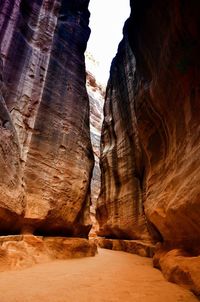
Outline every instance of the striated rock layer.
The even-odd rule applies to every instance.
[[[97,216],[100,226],[100,230],[99,235],[113,238],[132,239],[150,239],[148,224],[144,214],[142,180],[144,172],[141,147],[136,129],[136,118],[133,97],[134,93],[133,88],[134,82],[135,60],[129,44],[127,34],[118,49],[118,53],[112,64],[109,82],[108,83],[104,111],[105,117],[103,123],[101,145],[101,162],[102,180],[100,197],[98,201]]]
[[[0,145],[0,233],[9,234],[22,232],[27,233],[76,236],[86,237],[90,229],[89,209],[90,195],[89,186],[93,164],[93,157],[89,129],[89,103],[85,85],[85,68],[84,53],[90,32],[88,25],[89,18],[88,5],[89,1],[81,0],[66,1],[62,0],[41,0],[37,1],[21,0],[6,0],[0,2],[0,48],[2,60],[0,66],[0,107]]]
[[[103,87],[95,80],[94,75],[89,72],[87,72],[87,90],[89,98],[90,104],[90,131],[91,139],[93,150],[95,162],[91,184],[91,199],[92,207],[95,208],[97,200],[99,195],[100,189],[100,174],[101,174],[99,165],[100,151],[100,145],[101,131],[103,119],[103,109],[105,93],[104,92],[104,87]]]
[[[101,131],[103,119],[103,109],[105,94],[105,87],[100,83],[96,80],[94,74],[95,74],[96,64],[98,67],[98,63],[95,60],[91,54],[86,52],[87,81],[86,82],[87,92],[89,97],[90,109],[90,133],[93,150],[94,157],[95,161],[93,172],[91,180],[91,199],[90,214],[92,222],[92,228],[90,232],[90,236],[96,236],[98,229],[98,225],[97,221],[95,217],[97,200],[100,192],[101,174],[99,163],[100,153],[100,145]]]
[[[100,224],[100,235],[113,238],[145,239],[149,236],[156,241],[164,241],[163,247],[166,251],[167,255],[157,250],[158,258],[155,265],[166,271],[165,276],[170,275],[167,279],[186,285],[198,294],[200,286],[199,271],[195,277],[195,282],[191,283],[190,261],[199,261],[200,245],[200,134],[200,93],[199,89],[200,75],[199,57],[200,49],[200,33],[199,20],[200,2],[195,0],[190,1],[168,0],[164,2],[156,0],[146,1],[136,1],[131,1],[132,13],[124,28],[124,38],[119,47],[117,55],[112,63],[110,80],[108,84],[105,108],[105,117],[103,125],[101,149],[101,158],[102,180],[101,194],[98,204],[97,218]],[[174,249],[181,251],[183,256],[178,258],[178,262],[169,261],[169,257],[177,258],[168,251]],[[187,269],[177,270],[177,276],[173,278],[174,265],[180,266],[181,261],[187,262]]]

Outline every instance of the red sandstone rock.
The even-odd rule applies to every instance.
[[[89,72],[87,72],[87,90],[89,98],[90,104],[90,131],[91,139],[93,150],[95,161],[92,180],[91,185],[91,192],[92,190],[91,199],[93,208],[95,208],[98,196],[99,196],[100,188],[100,169],[99,165],[100,151],[100,144],[101,130],[103,119],[103,109],[105,92],[104,91],[104,87],[100,86],[102,85],[96,81],[93,75]]]
[[[3,66],[2,61],[0,56],[0,234],[10,232],[10,234],[14,232],[19,231],[20,222],[19,217],[23,212],[23,199],[22,176],[20,158],[20,152],[18,140],[16,132],[9,112],[5,103],[4,97],[6,93],[5,86],[3,79]]]
[[[105,116],[102,130],[101,153],[101,165],[102,175],[101,192],[97,208],[97,218],[100,225],[99,235],[110,238],[133,239],[141,239],[145,240],[150,239],[149,231],[149,227],[144,214],[142,185],[143,169],[141,147],[138,138],[138,134],[135,127],[136,120],[133,99],[133,75],[135,67],[135,61],[126,36],[119,47],[118,53],[112,64],[111,70],[111,74],[107,89],[104,111]]]
[[[200,95],[199,91],[200,69],[199,63],[200,43],[200,36],[199,17],[200,5],[199,1],[177,1],[173,0],[161,1],[143,1],[131,1],[132,13],[124,28],[124,38],[119,47],[118,53],[112,64],[111,73],[107,91],[102,137],[102,150],[101,155],[102,179],[101,195],[98,204],[97,217],[100,224],[100,235],[112,238],[144,238],[150,235],[154,240],[163,241],[171,249],[181,249],[191,255],[199,255],[200,249],[200,154]],[[173,266],[167,259],[160,267],[164,270],[164,274],[179,283],[188,283],[188,287],[199,294],[199,278],[200,272],[194,271],[193,262],[199,263],[199,257],[190,261],[181,256],[177,263],[178,268],[173,277]],[[192,274],[196,278],[192,282],[183,276]],[[183,271],[178,277],[179,269]]]
[[[93,72],[95,71],[95,66],[96,62],[92,55],[88,53],[86,53],[87,76],[87,80],[86,85],[90,103],[90,132],[95,162],[91,182],[91,203],[90,212],[92,224],[92,228],[90,232],[90,236],[96,236],[98,229],[98,225],[97,221],[95,217],[97,200],[100,192],[101,174],[99,165],[100,151],[100,143],[101,131],[103,119],[103,109],[105,93],[105,87],[95,79]]]
[[[89,128],[89,103],[85,85],[85,72],[84,53],[90,31],[88,27],[89,16],[87,0],[69,1],[54,0],[50,1],[7,0],[0,3],[0,48],[4,69],[3,76],[7,91],[3,101],[1,96],[1,119],[4,126],[0,128],[1,134],[1,149],[4,154],[0,157],[1,168],[0,175],[0,233],[9,233],[22,231],[49,234],[87,236],[91,226],[89,215],[90,192],[89,187],[93,164],[93,159]]]
[[[0,237],[0,271],[23,269],[34,265],[34,264],[47,262],[58,259],[78,258],[82,257],[91,256],[95,256],[97,249],[95,243],[84,238],[74,238],[52,237],[38,237],[30,235],[19,235],[15,236],[10,236]]]
[[[96,239],[95,237],[95,242],[98,246],[102,248],[114,250],[127,252],[129,253],[136,254],[142,257],[153,257],[155,249],[155,246],[150,242],[145,242],[137,240],[127,240],[113,239],[109,239],[98,237]]]
[[[158,249],[154,257],[153,262],[155,267],[161,269],[166,279],[171,282],[177,283],[183,286],[188,289],[192,290],[196,295],[200,295],[200,256],[194,255],[192,256],[183,250],[179,249],[166,250],[164,249]]]

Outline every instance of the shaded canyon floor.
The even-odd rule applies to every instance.
[[[118,251],[112,251],[99,248],[98,253],[95,257],[77,259],[59,260],[43,264],[39,264],[33,267],[23,270],[4,272],[0,273],[0,302],[38,302],[36,301],[66,302],[70,301],[77,302],[86,302],[90,301],[97,302],[116,302],[120,301],[133,302],[139,302],[143,301],[154,302],[194,302],[199,300],[190,292],[179,286],[166,281],[160,272],[152,267],[152,260],[134,255]]]

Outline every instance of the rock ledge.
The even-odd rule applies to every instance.
[[[97,248],[94,242],[88,240],[83,238],[50,237],[38,237],[31,235],[17,235],[13,236],[4,236],[0,237],[0,271],[13,270],[17,269],[21,269],[29,267],[35,264],[47,262],[58,259],[78,258],[90,256],[94,256],[97,252]]]

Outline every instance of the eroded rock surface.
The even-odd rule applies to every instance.
[[[3,61],[3,78],[6,88],[6,94],[1,95],[1,122],[0,129],[1,133],[0,182],[0,233],[29,232],[39,234],[82,236],[86,237],[90,229],[89,207],[90,197],[89,186],[93,164],[93,159],[89,128],[89,103],[85,85],[86,79],[84,53],[90,32],[88,25],[89,18],[88,1],[82,0],[73,1],[55,0],[32,1],[24,0],[8,0],[0,2],[0,48]]]
[[[39,263],[43,263],[58,259],[79,258],[88,256],[95,256],[97,249],[95,243],[84,238],[74,238],[52,237],[38,237],[31,235],[17,235],[15,236],[10,236],[0,237],[0,271],[14,270],[27,268]]]
[[[0,234],[3,233],[10,232],[10,234],[19,230],[19,217],[23,212],[23,199],[22,176],[22,172],[20,160],[20,150],[16,131],[11,118],[10,114],[8,110],[4,99],[6,92],[3,76],[3,62],[0,56],[0,165],[1,169],[0,178]]]
[[[95,240],[96,244],[101,248],[109,249],[118,251],[122,251],[134,254],[136,254],[142,257],[149,257],[149,258],[153,257],[155,249],[155,246],[150,242],[145,242],[137,240],[129,240],[113,239],[109,239],[100,237],[96,237]]]
[[[187,271],[172,280],[179,283],[188,283],[188,287],[199,294],[199,280],[196,276],[192,286],[190,281],[181,282],[181,278],[190,271],[190,260],[192,269],[192,262],[199,261],[200,247],[200,155],[200,94],[199,90],[200,70],[199,62],[200,44],[200,33],[199,20],[200,2],[193,0],[189,2],[169,0],[163,1],[131,1],[132,13],[124,28],[124,38],[119,47],[118,53],[112,64],[111,75],[108,85],[105,108],[105,116],[102,135],[101,163],[103,179],[98,207],[97,217],[100,224],[100,235],[112,238],[146,239],[149,235],[154,241],[164,241],[166,247],[171,250],[177,249],[184,254],[185,250],[191,257],[187,257]],[[165,265],[164,271],[173,269],[173,261],[163,261],[159,264],[162,269]],[[180,257],[177,266],[185,260]]]
[[[170,250],[169,247],[164,245],[158,248],[154,256],[153,261],[154,267],[161,269],[166,279],[171,282],[179,284],[186,288],[191,290],[198,296],[200,296],[200,255],[192,255],[184,250],[182,249],[174,249]]]
[[[113,238],[132,239],[150,239],[148,224],[144,215],[142,178],[144,171],[142,159],[141,147],[136,129],[136,118],[133,97],[134,92],[133,89],[133,76],[135,69],[135,60],[129,44],[127,34],[119,47],[117,55],[112,64],[110,78],[108,83],[104,111],[105,116],[102,130],[101,153],[101,166],[102,176],[101,193],[98,203],[97,216],[100,226],[100,230],[99,235]]]
[[[90,130],[91,140],[95,162],[91,182],[91,199],[90,214],[92,222],[92,228],[90,232],[90,236],[96,236],[98,229],[98,224],[96,218],[95,219],[97,201],[100,191],[101,177],[101,173],[99,164],[100,152],[100,145],[101,131],[103,119],[103,109],[105,94],[105,89],[104,85],[99,82],[95,79],[95,75],[96,64],[98,67],[98,62],[96,62],[94,58],[91,54],[86,52],[87,79],[86,83],[87,91],[89,97],[90,107]]]
[[[103,119],[103,110],[105,91],[104,93],[104,88],[101,84],[96,81],[94,75],[88,71],[87,74],[87,90],[89,98],[90,104],[90,131],[91,139],[93,150],[95,162],[92,179],[91,186],[92,195],[91,196],[92,206],[95,207],[99,195],[100,189],[100,180],[101,174],[99,165],[100,151],[100,144],[101,130]]]

